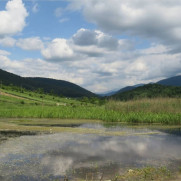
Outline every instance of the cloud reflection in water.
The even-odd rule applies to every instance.
[[[64,176],[69,170],[69,174],[72,175],[70,170],[88,170],[92,168],[94,163],[102,172],[105,168],[113,172],[118,172],[120,168],[149,165],[158,166],[164,165],[168,166],[172,161],[181,160],[181,144],[181,137],[178,137],[167,134],[154,135],[150,136],[111,136],[85,135],[65,133],[60,134],[33,136],[23,136],[19,138],[12,139],[0,145],[0,175],[13,180],[15,175],[24,175],[30,178],[39,179],[43,177],[45,181],[51,178],[57,178],[60,176]],[[110,161],[112,165],[108,169]]]

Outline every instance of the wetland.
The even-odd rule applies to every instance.
[[[4,86],[1,90],[0,103],[0,180],[5,181],[30,181],[91,180],[149,181],[152,180],[164,181],[181,180],[181,113],[181,98],[160,98],[125,101],[104,100],[96,98],[92,98],[74,99],[29,91],[24,89],[19,92],[13,87]]]
[[[1,180],[11,180],[15,181],[22,180],[30,180],[34,181],[45,180],[65,180],[63,179],[73,180],[141,180],[140,172],[144,172],[144,177],[147,181],[151,178],[160,179],[158,175],[162,175],[161,178],[167,180],[177,179],[174,176],[178,174],[181,164],[181,131],[180,126],[143,125],[129,125],[117,123],[105,123],[100,121],[76,120],[53,120],[49,119],[43,120],[32,119],[27,120],[19,119],[1,119],[0,124],[10,128],[0,132],[0,176]],[[157,176],[152,175],[157,172]],[[138,178],[134,178],[137,173]],[[14,127],[17,131],[13,132]],[[145,176],[147,172],[148,179]],[[129,174],[133,174],[132,178]]]

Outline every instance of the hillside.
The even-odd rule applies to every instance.
[[[158,82],[156,83],[159,84],[164,85],[177,86],[181,86],[181,76],[174,76],[176,77],[172,77],[167,79],[161,80]]]
[[[144,85],[145,84],[138,84],[140,85],[128,86],[123,88],[118,91],[117,93],[120,93],[132,90],[136,88]]]
[[[181,87],[167,86],[156,84],[148,84],[143,86],[135,88],[135,89],[124,92],[118,93],[110,97],[114,99],[125,100],[125,101],[128,100],[144,98],[148,98],[165,97],[181,97]]]
[[[156,84],[164,85],[169,86],[181,86],[181,76],[176,76],[174,77],[173,77],[161,80],[155,83]],[[104,96],[110,96],[125,92],[136,89],[138,87],[140,87],[146,84],[137,84],[139,85],[128,86],[123,88],[118,91],[114,92],[115,93],[110,95],[108,94]]]
[[[29,78],[21,77],[17,75],[7,72],[1,69],[0,70],[0,82],[5,85],[9,85],[12,84],[12,85],[24,88],[28,90],[35,91],[39,89],[44,92],[47,93],[55,94],[56,95],[60,95],[68,97],[85,97],[83,96],[90,97],[95,97],[96,95],[89,91],[77,85],[66,81],[60,80],[51,79],[47,78]]]

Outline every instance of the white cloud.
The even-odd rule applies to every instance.
[[[44,45],[40,38],[38,37],[33,37],[29,38],[21,39],[17,40],[16,45],[17,46],[25,50],[39,50],[43,49]]]
[[[11,72],[17,72],[17,70],[23,70],[24,64],[24,62],[16,61],[12,60],[8,58],[8,55],[10,55],[10,53],[1,54],[2,53],[0,50],[0,64],[2,69],[7,70]],[[19,71],[18,72],[19,74]]]
[[[5,56],[7,56],[11,54],[10,52],[3,50],[0,49],[0,55]]]
[[[72,40],[73,38],[73,40],[76,45],[85,46],[93,45],[97,44],[97,37],[96,39],[97,33],[94,31],[93,31],[85,29],[81,28],[83,29],[78,30],[76,34],[74,34]]]
[[[118,40],[109,35],[97,30],[80,29],[69,39],[62,39],[58,38],[51,41],[41,52],[43,56],[46,60],[54,62],[69,61],[85,60],[85,58],[97,57],[101,57],[114,55],[117,50],[120,49],[124,49],[125,52],[125,50],[131,48],[128,45],[130,41],[122,40]]]
[[[16,40],[14,38],[10,37],[3,37],[5,38],[0,38],[0,45],[7,47],[13,47],[15,44]]]
[[[69,20],[63,17],[64,13],[69,9],[78,10],[82,11],[87,20],[97,25],[102,30],[90,30],[82,28],[75,33],[70,39],[56,38],[52,40],[50,38],[42,40],[38,37],[34,37],[17,39],[12,38],[12,35],[22,31],[26,24],[25,20],[28,14],[22,0],[13,0],[8,2],[4,11],[0,11],[0,45],[7,47],[17,46],[24,50],[35,50],[40,51],[44,60],[27,58],[21,61],[9,59],[10,52],[4,50],[0,50],[0,66],[6,70],[25,76],[40,76],[67,80],[80,85],[94,92],[102,92],[113,89],[118,89],[125,86],[143,83],[153,82],[160,79],[176,75],[181,73],[181,55],[180,51],[181,39],[181,21],[178,20],[181,10],[181,0],[134,0],[98,0],[68,0],[70,3],[69,7],[65,9],[58,7],[54,13],[58,20],[62,23]],[[142,48],[136,49],[138,41],[148,39],[150,44],[145,45],[149,48],[144,48],[144,42]],[[38,4],[34,3],[33,12],[37,12]],[[126,35],[124,39],[120,39],[118,35]],[[138,35],[142,38],[137,40]]]
[[[85,29],[81,28],[83,29],[78,30],[76,34],[73,35],[72,39],[74,43],[75,44],[81,46],[90,46],[94,45],[101,48],[113,49],[117,49],[119,45],[119,43],[117,39],[109,35],[97,30],[91,30]]]
[[[53,59],[46,61],[39,59],[25,59],[20,61],[8,59],[9,52],[0,50],[0,62],[1,68],[19,75],[26,76],[46,77],[70,81],[86,88],[94,92],[103,92],[108,90],[117,89],[125,86],[138,84],[141,83],[146,83],[153,82],[166,77],[174,76],[181,72],[181,54],[170,54],[166,52],[152,53],[155,51],[148,49],[137,51],[139,50],[133,50],[137,52],[137,57],[134,56],[134,52],[130,51],[128,57],[122,52],[115,51],[110,54],[106,54],[98,58],[85,56],[85,60],[80,60],[75,56],[72,61],[63,61],[62,55],[56,55],[56,63]],[[156,49],[156,45],[151,49]],[[58,60],[57,61],[57,56],[60,56]],[[51,57],[51,58],[55,58],[55,55]],[[116,54],[114,58],[113,54]],[[157,45],[159,47],[162,45]],[[150,51],[150,55],[148,52]]]
[[[122,39],[117,39],[100,31],[95,30],[79,29],[69,40],[63,39],[54,39],[46,48],[42,50],[42,54],[47,61],[58,64],[60,61],[62,66],[61,70],[64,69],[64,74],[65,80],[70,80],[94,92],[101,92],[113,89],[118,89],[124,86],[152,82],[167,77],[176,75],[181,72],[181,54],[176,54],[170,53],[170,48],[162,44],[152,44],[151,47],[140,49],[135,49],[134,44],[130,40]]]
[[[35,37],[17,40],[16,46],[29,50],[35,49],[40,50],[44,59],[33,59],[29,58],[19,61],[8,58],[11,52],[0,50],[0,62],[1,68],[20,75],[25,76],[47,77],[70,81],[86,88],[94,92],[103,92],[114,89],[118,89],[129,85],[133,85],[141,83],[147,83],[156,81],[163,78],[174,76],[181,73],[181,53],[170,53],[170,47],[163,44],[159,44],[153,43],[149,48],[136,49],[132,41],[124,39],[119,39],[115,38],[110,35],[97,30],[80,29],[69,39],[56,38],[51,41],[47,39],[43,46],[39,46],[42,42],[39,37]],[[39,41],[32,41],[37,40]]]
[[[72,58],[72,57],[74,53],[72,49],[70,47],[67,40],[66,39],[62,39],[58,38],[53,40],[52,41],[47,47],[48,48],[46,48],[41,51],[43,56],[46,60],[55,61],[64,61],[69,59]]]
[[[160,41],[165,44],[174,46],[173,45],[178,42],[180,48],[181,38],[181,21],[178,20],[181,14],[181,0],[147,0],[149,1],[141,0],[135,0],[137,1],[129,0],[98,0],[100,1],[92,0],[69,0],[70,3],[69,8],[72,9],[81,10],[88,21],[95,24],[104,31],[111,33],[123,34],[132,35],[138,35],[138,36]]]
[[[18,33],[22,31],[26,24],[25,20],[28,15],[27,11],[22,1],[23,0],[11,0],[13,1],[8,1],[6,5],[6,9],[4,11],[0,11],[0,36],[10,35]]]
[[[146,49],[143,49],[141,52],[144,54],[150,55],[151,54],[159,54],[169,52],[169,48],[163,45],[159,45],[153,44],[152,46]]]

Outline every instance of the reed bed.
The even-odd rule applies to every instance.
[[[143,99],[127,101],[125,102],[121,101],[117,101],[111,100],[106,104],[106,109],[108,110],[112,110],[121,112],[125,113],[134,112],[155,113],[175,113],[173,114],[181,113],[181,98],[154,98],[150,99],[146,98],[148,99]]]

